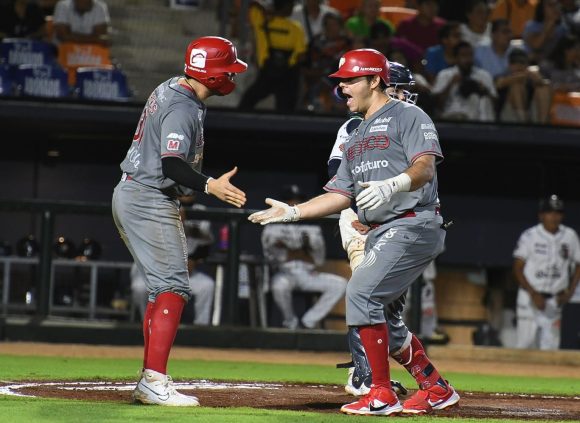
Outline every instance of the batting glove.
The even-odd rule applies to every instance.
[[[394,193],[409,191],[411,184],[411,178],[405,173],[401,173],[400,175],[386,180],[380,181],[358,182],[360,186],[365,188],[356,198],[356,204],[361,209],[375,210],[380,206],[390,201]]]
[[[300,218],[300,212],[297,206],[289,206],[288,204],[272,199],[268,198],[264,201],[272,207],[267,210],[260,211],[252,214],[247,219],[253,223],[260,223],[262,226],[270,223],[282,222],[284,223],[298,221]]]

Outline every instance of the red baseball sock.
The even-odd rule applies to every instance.
[[[146,355],[145,369],[154,370],[165,375],[169,354],[177,331],[185,301],[183,297],[177,294],[169,292],[165,292],[157,296],[151,315],[149,330],[149,342]]]
[[[427,389],[436,384],[441,377],[437,370],[430,361],[426,354],[423,346],[419,339],[413,334],[411,342],[409,346],[399,354],[392,356],[396,361],[405,367],[405,368],[416,380],[419,385],[422,389]]]
[[[360,337],[366,353],[372,372],[372,382],[375,387],[386,387],[391,389],[390,379],[388,339],[388,329],[386,323],[376,324],[377,325],[360,326],[359,331]]]
[[[147,360],[147,356],[149,343],[150,329],[150,321],[153,308],[155,303],[151,302],[148,302],[143,319],[143,327],[144,349],[144,353],[143,368],[147,368],[145,367]]]

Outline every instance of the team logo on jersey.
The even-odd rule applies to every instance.
[[[180,141],[184,139],[184,135],[179,134],[175,133],[171,133],[166,137],[169,139],[176,139],[180,140]]]
[[[192,49],[190,55],[189,61],[191,66],[197,68],[204,69],[206,65],[206,62],[207,52],[203,50],[199,49]]]
[[[361,155],[365,152],[369,150],[379,149],[383,150],[388,148],[390,143],[388,137],[384,135],[376,135],[356,141],[352,146],[347,149],[346,154],[347,161],[351,161],[355,158]]]
[[[179,140],[173,139],[169,139],[167,142],[167,150],[170,151],[175,151],[179,150],[180,142]]]
[[[421,124],[420,126],[421,130],[435,130],[435,127],[433,123],[428,123],[430,124]]]
[[[560,256],[565,260],[567,260],[569,257],[569,246],[566,244],[564,242],[561,246],[560,251]]]

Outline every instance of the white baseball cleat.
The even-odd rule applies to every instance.
[[[347,382],[345,386],[345,391],[349,394],[355,396],[361,396],[365,395],[369,393],[371,388],[365,384],[365,381],[361,379],[358,375],[354,376],[355,367],[349,367],[348,370],[348,378]]]
[[[171,377],[149,369],[145,369],[142,373],[142,377],[137,386],[133,392],[133,398],[135,402],[139,402],[145,404],[152,404],[170,406],[200,406],[199,401],[197,397],[193,396],[187,396],[176,391],[173,385],[173,381]]]

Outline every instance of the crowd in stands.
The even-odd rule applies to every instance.
[[[131,98],[125,76],[112,62],[109,47],[110,18],[106,2],[102,0],[2,0],[0,6],[0,95],[14,95],[57,98],[67,98],[76,97],[87,100],[102,100],[125,101]]]
[[[256,78],[243,92],[238,108],[245,111],[254,110],[262,100],[271,95],[275,97],[274,110],[281,113],[308,112],[334,114],[344,113],[345,107],[331,94],[335,83],[327,77],[337,66],[339,58],[347,50],[366,47],[378,49],[390,59],[411,68],[416,81],[415,89],[421,94],[419,105],[436,119],[444,119],[526,123],[562,123],[557,116],[559,109],[565,116],[580,116],[580,96],[571,94],[580,90],[580,0],[467,0],[462,2],[447,0],[252,0],[248,14],[248,25],[252,29],[253,53],[248,58],[257,71]],[[131,98],[125,77],[110,56],[110,18],[106,0],[0,0],[0,95],[31,95],[49,97],[126,100]]]
[[[341,113],[345,109],[331,94],[334,82],[327,77],[345,51],[355,48],[374,48],[386,55],[389,60],[400,62],[411,69],[416,79],[416,89],[421,93],[419,105],[437,119],[549,124],[556,102],[560,101],[579,109],[569,94],[580,89],[580,2],[575,0],[468,0],[464,2],[433,0],[384,1],[376,0],[343,1],[303,0],[254,0],[250,7],[250,22],[255,42],[255,58],[260,69],[254,83],[243,97],[240,108],[244,110],[254,109],[258,102],[273,92],[276,96],[275,109],[280,112],[307,111],[322,113]],[[268,71],[269,61],[278,62],[276,72]]]

